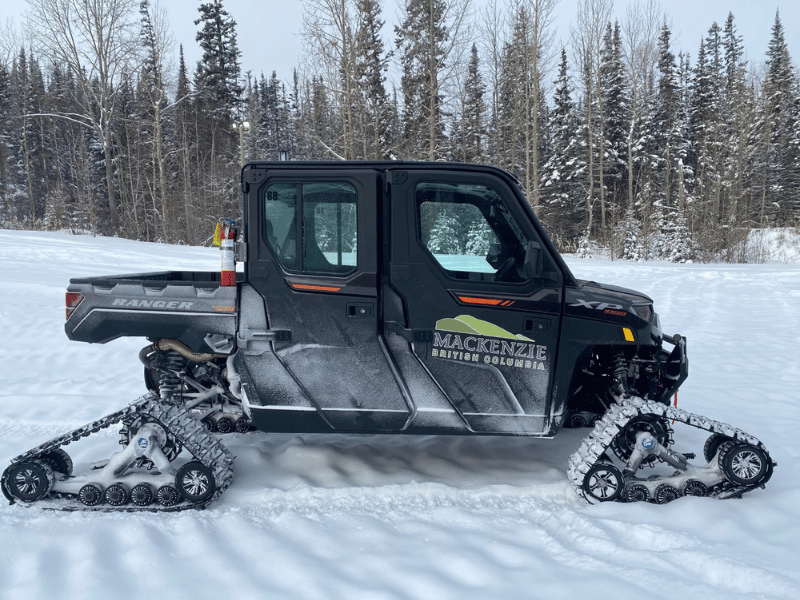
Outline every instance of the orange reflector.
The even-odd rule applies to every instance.
[[[315,285],[301,284],[291,283],[291,287],[296,290],[315,291],[338,292],[342,288],[338,287],[321,286]]]
[[[623,328],[623,330],[624,336],[626,341],[630,342],[634,342],[635,338],[633,332],[628,328]]]
[[[458,296],[459,300],[465,303],[474,304],[496,306],[504,302],[504,301],[500,299],[496,299],[480,298],[472,297]]]
[[[674,398],[674,404],[675,408],[677,408],[678,402],[678,393],[676,390]],[[675,422],[675,420],[673,420],[672,423],[673,425]]]

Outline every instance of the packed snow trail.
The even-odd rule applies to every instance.
[[[224,441],[236,457],[235,483],[208,510],[171,514],[64,514],[33,507],[0,505],[0,593],[2,599],[171,597],[181,599],[220,597],[287,599],[445,599],[619,597],[740,599],[799,598],[800,515],[800,267],[796,265],[677,265],[568,259],[577,277],[633,287],[653,297],[665,331],[687,335],[691,370],[679,396],[679,407],[742,427],[761,439],[779,465],[766,490],[753,491],[739,502],[687,497],[665,506],[639,503],[587,506],[578,500],[566,479],[567,460],[587,430],[562,430],[555,439],[231,434]],[[115,411],[144,393],[138,339],[121,339],[105,345],[73,344],[63,335],[64,293],[69,277],[174,269],[218,269],[219,251],[62,234],[0,231],[0,258],[4,267],[5,301],[0,307],[4,367],[0,373],[0,460],[3,468],[16,455],[59,433]],[[101,444],[117,444],[114,432],[85,443],[73,459],[88,461]]]

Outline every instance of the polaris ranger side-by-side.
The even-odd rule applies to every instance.
[[[651,298],[629,289],[575,279],[541,227],[512,175],[493,167],[460,164],[399,162],[250,162],[242,169],[243,223],[240,232],[228,221],[222,236],[224,272],[164,272],[71,280],[67,293],[66,335],[73,340],[102,344],[122,336],[140,336],[150,341],[141,353],[148,392],[130,406],[19,455],[2,474],[2,491],[10,501],[36,502],[52,508],[118,510],[177,510],[208,505],[233,481],[233,457],[224,445],[224,433],[283,432],[555,436],[563,426],[592,428],[569,461],[568,478],[578,495],[589,501],[670,501],[683,495],[733,497],[766,484],[775,465],[758,439],[733,427],[685,412],[670,404],[688,374],[685,337],[663,335]],[[119,426],[121,449],[80,470],[64,447],[111,426]],[[706,445],[695,454],[676,449],[674,424],[708,431]],[[235,273],[232,261],[234,245],[244,271]]]

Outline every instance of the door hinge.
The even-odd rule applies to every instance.
[[[245,329],[244,336],[239,338],[241,341],[260,341],[283,342],[291,342],[292,337],[291,330],[257,330]]]

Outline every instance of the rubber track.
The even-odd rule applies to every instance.
[[[169,431],[194,458],[212,471],[216,487],[215,492],[203,502],[193,503],[182,502],[174,506],[165,507],[155,503],[143,508],[130,504],[118,507],[103,505],[88,507],[69,496],[66,504],[62,501],[48,501],[58,494],[54,492],[37,502],[23,504],[38,505],[42,503],[48,509],[74,511],[78,510],[112,512],[175,512],[183,510],[204,508],[222,494],[233,481],[234,473],[234,458],[226,447],[184,408],[163,401],[151,391],[123,409],[68,433],[61,435],[14,458],[0,480],[4,494],[8,497],[6,479],[11,466],[19,462],[38,458],[50,451],[64,446],[119,423],[128,416],[145,416],[156,421]]]
[[[744,442],[757,447],[764,452],[767,458],[768,470],[766,477],[756,486],[742,486],[727,482],[719,484],[710,490],[709,496],[722,499],[737,497],[754,489],[762,488],[771,476],[775,463],[770,457],[764,445],[755,437],[730,425],[687,412],[681,409],[636,397],[618,400],[597,423],[591,433],[583,439],[578,450],[569,457],[568,479],[579,497],[591,503],[597,502],[587,496],[582,486],[587,472],[602,459],[617,434],[630,422],[639,416],[648,415],[655,415],[713,433],[720,434],[730,439]],[[624,501],[622,497],[617,501]]]

